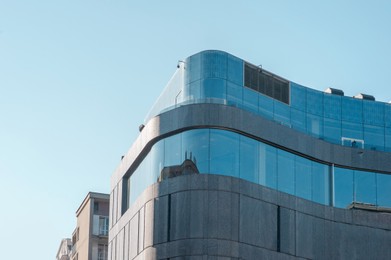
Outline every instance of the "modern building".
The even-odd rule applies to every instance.
[[[56,260],[70,260],[70,258],[72,247],[72,242],[70,238],[63,238],[61,242],[56,256]]]
[[[323,92],[299,85],[225,52],[217,51],[204,51],[178,62],[178,68],[140,128],[140,134],[113,174],[111,181],[110,208],[109,259],[264,259],[391,259],[391,104],[375,101],[373,96],[363,94],[347,97],[342,90],[330,88]]]
[[[77,226],[72,235],[72,250],[70,254],[71,260],[108,260],[108,240],[109,218],[109,195],[100,193],[89,192],[79,207],[76,212],[77,220]]]

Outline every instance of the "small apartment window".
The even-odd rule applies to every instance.
[[[98,247],[98,260],[107,260],[108,258],[108,246],[103,244],[99,244]]]
[[[99,219],[99,235],[108,236],[109,224],[109,218],[104,216],[100,216]]]
[[[99,202],[94,202],[94,214],[98,214],[97,213],[99,210]]]
[[[77,227],[77,228],[74,232],[72,238],[72,243],[74,246],[79,239],[79,227]]]

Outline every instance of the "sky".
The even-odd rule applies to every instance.
[[[138,134],[138,127],[176,69],[177,61],[203,50],[210,49],[223,50],[294,82],[319,90],[331,87],[342,89],[347,96],[363,93],[374,95],[378,101],[391,101],[391,85],[389,78],[391,70],[391,1],[334,0],[322,1],[300,0],[253,1],[209,0],[188,1],[74,0],[0,0],[0,194],[2,201],[0,211],[2,259],[54,259],[62,238],[70,237],[76,225],[76,210],[89,191],[110,193],[110,177]]]

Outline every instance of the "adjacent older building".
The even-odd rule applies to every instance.
[[[302,86],[224,52],[218,51],[204,51],[179,62],[177,70],[140,129],[139,136],[114,173],[111,180],[110,209],[109,259],[214,259],[219,256],[225,259],[391,259],[391,128],[391,104],[375,101],[374,97],[364,94],[347,97],[342,90],[330,88],[323,92]]]
[[[70,238],[64,238],[66,239],[62,239],[61,243],[56,256],[56,260],[70,260],[70,256],[72,247],[72,242]]]
[[[107,260],[108,244],[109,214],[109,195],[100,193],[89,192],[76,212],[77,222],[77,226],[72,235],[72,243],[71,260]]]

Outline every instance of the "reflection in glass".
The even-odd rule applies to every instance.
[[[336,207],[345,208],[353,202],[368,203],[391,207],[391,175],[340,168],[334,166],[333,185],[330,189],[330,166],[313,161],[276,148],[245,136],[229,131],[213,129],[195,129],[171,136],[161,140],[154,144],[147,155],[130,177],[123,177],[126,184],[124,194],[131,205],[144,189],[158,180],[187,174],[204,173],[219,174],[241,178],[248,181],[259,184],[326,205],[330,205],[330,191],[332,191],[333,197],[332,205]]]
[[[209,129],[201,129],[199,130],[193,130],[187,131],[182,133],[182,161],[189,159],[193,161],[197,167],[200,173],[209,173]]]
[[[178,165],[182,163],[182,159],[181,140],[181,136],[179,135],[175,135],[168,137],[165,140],[164,155],[164,166],[167,166]]]

